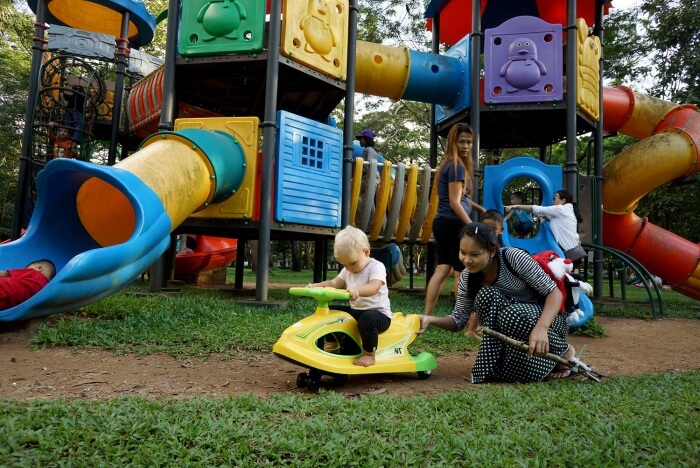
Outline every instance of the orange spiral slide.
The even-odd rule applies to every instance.
[[[604,245],[624,251],[639,261],[652,273],[670,282],[674,290],[700,301],[700,246],[690,241],[652,224],[633,213],[640,199],[656,188],[669,182],[685,179],[700,170],[700,113],[694,105],[679,105],[635,92],[624,86],[603,88],[603,119],[605,131],[622,133],[641,140],[622,152],[605,165],[603,172]]]

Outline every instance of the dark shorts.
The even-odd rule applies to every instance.
[[[448,264],[456,271],[460,272],[464,270],[464,266],[459,259],[459,234],[464,225],[461,221],[442,218],[435,218],[433,222],[433,233],[435,241],[437,260],[438,265]]]
[[[524,222],[519,220],[514,223],[513,227],[516,233],[522,235],[526,235],[530,233],[534,230],[534,224],[531,222]]]

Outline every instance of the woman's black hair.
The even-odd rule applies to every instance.
[[[558,196],[566,202],[572,204],[575,216],[578,224],[583,222],[583,217],[581,214],[577,204],[573,199],[573,195],[567,191],[562,189],[555,192]]]
[[[500,244],[494,230],[489,226],[483,223],[478,222],[474,222],[464,226],[460,232],[459,236],[460,240],[464,237],[468,237],[472,238],[483,248],[491,252],[495,252],[499,250]],[[472,300],[475,298],[482,286],[483,274],[482,271],[473,274],[469,274],[467,282],[467,297]]]

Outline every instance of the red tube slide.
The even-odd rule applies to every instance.
[[[605,131],[622,133],[641,140],[619,154],[604,167],[603,176],[604,243],[608,246],[624,251],[639,261],[652,273],[670,282],[675,290],[689,297],[700,300],[700,246],[650,223],[633,212],[640,199],[656,188],[671,181],[685,179],[700,170],[700,114],[697,107],[690,105],[678,105],[635,92],[624,86],[613,88],[605,87],[603,94],[603,119]]]

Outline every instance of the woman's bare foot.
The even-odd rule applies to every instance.
[[[368,367],[374,365],[375,363],[375,357],[374,353],[371,354],[363,353],[363,355],[359,358],[354,361],[354,364],[358,366]]]
[[[482,341],[482,339],[483,327],[479,326],[478,328],[474,330],[469,329],[468,328],[464,334],[464,336],[474,339],[478,341]]]
[[[555,379],[559,379],[568,377],[571,373],[570,369],[562,364],[557,364],[551,372],[550,371],[549,377]],[[562,357],[564,359],[568,361],[574,357],[575,357],[575,350],[573,346],[569,345],[567,350]]]

